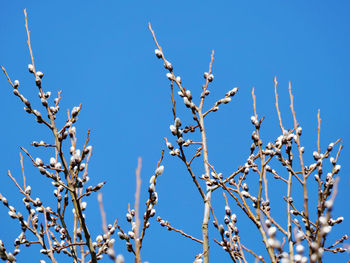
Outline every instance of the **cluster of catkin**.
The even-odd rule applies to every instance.
[[[92,146],[88,145],[89,139],[89,130],[84,144],[78,147],[75,124],[78,120],[78,116],[81,110],[81,105],[72,108],[68,114],[64,127],[58,127],[56,120],[60,112],[61,90],[56,98],[52,99],[52,93],[46,90],[43,83],[44,73],[36,70],[31,45],[26,10],[24,10],[28,41],[27,42],[32,63],[28,65],[29,73],[33,76],[38,93],[39,99],[45,113],[41,113],[22,93],[19,80],[12,81],[5,68],[1,66],[2,70],[13,90],[13,94],[18,97],[23,104],[25,112],[34,116],[35,121],[49,129],[51,133],[51,142],[39,141],[34,141],[30,144],[35,148],[44,148],[52,155],[46,163],[43,158],[33,157],[31,151],[21,147],[22,150],[32,162],[33,166],[37,167],[39,175],[47,177],[52,184],[55,208],[50,207],[45,204],[53,201],[48,197],[42,198],[36,197],[24,174],[23,159],[21,154],[21,163],[23,174],[23,183],[18,182],[9,170],[8,175],[14,182],[23,198],[22,200],[25,207],[25,212],[21,212],[8,202],[6,197],[0,193],[0,200],[7,209],[10,217],[19,222],[21,231],[15,240],[13,249],[9,249],[9,245],[5,246],[4,242],[0,240],[0,258],[9,262],[15,262],[21,247],[28,247],[39,244],[41,253],[51,262],[57,262],[62,259],[62,254],[66,255],[73,263],[96,262],[102,259],[106,253],[114,262],[123,263],[124,259],[122,255],[116,255],[113,247],[115,242],[113,236],[116,232],[120,238],[126,241],[127,251],[134,253],[136,258],[140,258],[140,252],[146,229],[150,224],[149,219],[155,215],[155,206],[158,200],[158,196],[155,187],[157,178],[163,173],[164,167],[159,160],[154,175],[150,178],[149,196],[142,226],[138,220],[134,220],[136,209],[138,215],[139,207],[128,211],[127,219],[131,224],[131,230],[126,233],[117,223],[117,219],[113,224],[104,224],[104,234],[97,235],[94,241],[91,236],[84,213],[87,206],[87,197],[98,191],[104,186],[105,182],[101,182],[94,186],[89,184],[88,165],[92,152]],[[131,244],[131,239],[135,239],[135,244]],[[68,144],[69,152],[65,151]],[[42,258],[41,263],[46,262]],[[101,202],[100,207],[104,209]]]
[[[208,87],[214,79],[212,71],[213,53],[209,67],[209,71],[203,74],[205,80],[197,105],[190,90],[184,87],[180,76],[176,76],[173,65],[165,57],[152,29],[149,24],[156,45],[155,54],[158,59],[162,60],[167,71],[166,76],[170,82],[174,123],[170,125],[170,132],[175,138],[175,144],[165,137],[165,141],[170,154],[181,160],[192,178],[195,185],[203,199],[204,207],[209,203],[210,209],[210,218],[214,219],[213,223],[218,232],[221,241],[213,240],[228,253],[233,262],[247,262],[247,253],[254,257],[256,261],[292,263],[321,262],[325,252],[340,253],[347,251],[346,247],[341,245],[349,237],[345,234],[333,243],[329,244],[327,237],[333,227],[343,221],[343,217],[333,218],[331,213],[337,191],[338,175],[341,168],[338,160],[342,147],[340,139],[330,143],[326,150],[322,153],[319,140],[321,120],[318,113],[318,148],[312,154],[314,161],[308,165],[304,163],[305,148],[302,144],[302,128],[297,121],[293,103],[293,97],[290,84],[289,89],[291,102],[290,107],[294,122],[290,129],[284,129],[278,104],[277,79],[275,78],[276,109],[279,119],[281,133],[274,142],[264,143],[260,136],[264,118],[259,119],[256,109],[256,99],[253,88],[252,94],[253,100],[253,114],[250,118],[254,128],[251,136],[252,143],[247,161],[229,175],[225,176],[221,173],[216,171],[213,164],[209,160],[210,156],[207,150],[204,119],[207,115],[218,110],[220,105],[229,103],[239,88],[234,88],[229,91],[212,106],[204,111],[205,98],[210,94]],[[237,215],[231,212],[230,206],[234,206],[233,211],[239,209],[251,220],[260,233],[260,237],[267,252],[265,256],[260,255],[244,244],[244,236],[240,237],[237,224]],[[273,184],[270,178],[281,181],[285,186],[285,218],[275,218],[274,213],[273,201],[269,197],[268,186]],[[158,216],[160,225],[190,238],[195,241],[203,244],[203,252],[196,256],[195,262],[209,262],[209,257],[207,231],[204,226],[209,216],[206,212],[202,227],[203,233],[203,241],[171,226],[169,222]],[[226,198],[225,214],[223,220],[224,224],[220,224],[214,213],[217,207],[210,207],[211,193],[220,188]],[[178,87],[178,95],[192,115],[193,123],[189,124],[182,128],[182,123],[175,108],[176,100],[174,93],[174,86]],[[193,160],[203,155],[204,172],[197,176],[191,166]],[[202,140],[195,143],[188,134],[189,131],[200,133]],[[256,191],[250,190],[247,182],[247,178],[256,178]],[[195,154],[191,156],[185,149],[190,146],[196,147]],[[317,204],[312,203],[308,200],[310,194],[317,196]],[[326,160],[330,161],[330,169],[327,173],[323,172],[329,165],[323,165]],[[316,184],[318,191],[310,191],[310,184]],[[293,200],[297,195],[303,198],[296,198],[298,205]],[[298,185],[298,191],[292,185]],[[333,149],[340,144],[337,151]]]
[[[227,175],[216,171],[210,158],[205,127],[205,118],[210,114],[215,114],[221,105],[230,103],[238,91],[237,86],[231,89],[211,106],[204,110],[206,99],[210,94],[208,87],[214,80],[212,68],[214,53],[213,51],[208,71],[203,74],[205,81],[197,103],[190,90],[184,87],[180,77],[175,75],[174,67],[166,58],[156,39],[154,32],[149,25],[157,48],[155,52],[156,57],[164,62],[164,66],[167,71],[166,76],[170,80],[173,120],[169,128],[174,139],[165,138],[165,145],[171,155],[183,162],[186,169],[202,199],[204,210],[202,226],[202,240],[172,226],[168,221],[158,216],[157,220],[161,226],[189,238],[203,246],[201,253],[195,256],[195,263],[209,263],[209,244],[212,240],[225,251],[233,262],[247,262],[253,257],[257,262],[292,263],[321,262],[325,252],[340,253],[347,251],[342,245],[348,236],[344,235],[330,245],[327,238],[334,225],[342,223],[343,217],[332,218],[332,211],[337,191],[338,175],[341,168],[338,160],[342,147],[340,139],[330,143],[325,151],[321,151],[319,137],[321,120],[318,114],[318,148],[312,153],[314,161],[309,164],[304,163],[305,148],[302,143],[302,129],[297,121],[293,103],[293,95],[289,86],[291,102],[290,106],[294,122],[288,130],[284,128],[278,105],[277,81],[275,78],[276,111],[278,115],[281,132],[275,141],[264,143],[261,134],[264,118],[259,118],[256,109],[256,98],[253,90],[253,114],[250,119],[253,126],[250,154],[238,169]],[[51,92],[44,89],[43,82],[44,73],[36,70],[30,42],[30,33],[25,10],[26,27],[31,61],[27,68],[33,76],[44,114],[34,108],[29,100],[22,94],[18,80],[12,81],[4,67],[1,68],[13,89],[13,93],[23,103],[25,112],[34,116],[35,120],[51,131],[51,142],[39,141],[32,141],[32,147],[44,147],[52,154],[47,162],[39,157],[33,157],[31,151],[21,148],[41,175],[47,177],[52,184],[56,207],[52,208],[46,205],[46,200],[35,196],[24,178],[23,183],[18,183],[9,170],[8,175],[14,182],[23,198],[25,212],[20,212],[0,193],[0,198],[10,217],[19,222],[20,232],[11,251],[0,239],[0,258],[9,262],[15,262],[22,246],[29,247],[34,244],[40,246],[40,253],[52,262],[58,262],[57,256],[62,253],[75,263],[97,262],[107,255],[115,262],[121,263],[125,260],[122,255],[116,255],[114,248],[114,233],[125,243],[127,251],[134,255],[136,263],[141,263],[141,249],[146,230],[150,225],[150,219],[156,215],[155,207],[158,201],[156,186],[158,177],[163,174],[164,168],[162,164],[163,152],[148,186],[148,197],[142,223],[139,217],[139,187],[136,191],[134,208],[129,207],[125,218],[131,228],[125,232],[115,219],[114,224],[104,225],[104,232],[93,239],[89,231],[84,212],[87,206],[86,198],[102,188],[105,182],[89,186],[88,166],[93,147],[89,145],[89,131],[83,146],[78,146],[75,126],[82,106],[76,106],[69,112],[64,127],[58,127],[55,121],[60,111],[61,91],[53,101]],[[263,256],[255,252],[239,231],[239,222],[248,218],[257,230],[266,252]],[[285,184],[285,219],[277,218],[274,214],[274,200],[270,200],[268,189],[273,183],[270,177]],[[175,106],[174,86],[178,88],[177,95],[192,116],[193,123],[185,125],[177,114]],[[210,205],[213,191],[221,191],[226,202],[223,209]],[[192,168],[192,162],[202,156],[203,172],[197,175]],[[317,194],[317,204],[312,204],[309,200],[309,194]],[[200,141],[191,140],[191,133],[200,133]],[[316,184],[318,192],[310,191],[310,184]],[[247,178],[254,178],[256,185],[251,189],[248,184],[253,182]],[[187,152],[187,147],[195,147],[194,155]],[[238,210],[242,211],[246,218],[237,218]],[[293,193],[294,185],[298,185],[301,191]],[[69,151],[65,152],[63,145],[69,145]],[[137,186],[140,182],[138,168],[137,173]],[[221,214],[222,220],[215,216],[216,212]],[[213,226],[207,226],[210,218],[213,222]],[[324,165],[326,161],[330,161],[330,167]],[[68,207],[72,208],[72,213],[67,212]],[[302,195],[302,200],[294,197]]]

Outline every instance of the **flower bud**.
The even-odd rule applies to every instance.
[[[155,176],[152,176],[150,179],[150,182],[148,183],[153,184],[155,183]]]
[[[71,114],[73,118],[77,116],[79,112],[80,108],[81,107],[74,107],[72,110]]]
[[[43,78],[44,74],[43,72],[39,71],[38,70],[36,74],[41,80]]]
[[[134,232],[130,231],[129,230],[128,234],[131,239],[134,239],[135,235]]]
[[[28,69],[30,73],[34,73],[34,66],[32,64],[28,64]]]
[[[166,144],[167,148],[171,150],[173,149],[173,145],[169,142],[167,140]]]
[[[192,99],[191,91],[190,90],[186,90],[185,93],[186,97],[190,100],[192,100]]]
[[[92,146],[89,146],[84,149],[84,154],[87,154],[92,151]]]
[[[37,76],[35,79],[36,83],[37,86],[41,85],[41,78]]]
[[[181,126],[181,122],[180,118],[176,117],[178,118],[176,118],[174,123],[176,128],[179,128]]]
[[[59,162],[58,161],[55,165],[55,169],[61,169],[61,163]]]
[[[237,222],[237,215],[236,214],[232,214],[231,217],[231,221],[235,223]]]
[[[187,97],[183,97],[184,103],[187,108],[191,107],[191,103]]]
[[[103,241],[103,239],[102,235],[98,235],[96,238],[96,241],[99,243]]]
[[[336,165],[334,168],[334,174],[336,174],[340,171],[341,167],[341,165]]]
[[[82,202],[81,205],[82,210],[85,210],[87,206],[87,202]]]
[[[28,185],[25,189],[25,193],[28,195],[32,194],[31,193],[31,187],[29,186]],[[25,203],[28,202],[29,202],[29,200],[26,196],[23,200]]]
[[[48,104],[46,99],[42,98],[41,97],[41,102],[44,107],[46,107]]]
[[[296,131],[296,132],[300,137],[302,133],[302,127],[299,126]]]
[[[19,81],[17,80],[15,80],[13,84],[13,85],[16,90],[19,86]]]
[[[268,230],[268,234],[270,237],[274,237],[277,231],[277,228],[275,227],[270,227]]]
[[[168,72],[166,75],[169,80],[173,80],[173,75],[172,74]]]
[[[44,94],[45,99],[47,99],[51,96],[51,92],[49,91]]]
[[[175,135],[177,134],[177,130],[175,126],[174,125],[170,125],[169,127],[172,134]]]
[[[237,93],[238,89],[236,86],[235,88],[234,88],[227,93],[226,95],[231,96],[231,97],[235,95]]]
[[[226,97],[222,99],[221,98],[221,102],[225,104],[229,103],[231,100],[231,98],[230,97]]]
[[[162,53],[159,49],[155,49],[155,54],[157,57],[158,58],[162,58],[163,54]]]
[[[320,154],[318,152],[314,151],[313,154],[314,159],[317,161],[319,158],[320,160]]]
[[[173,69],[173,67],[171,63],[167,61],[165,61],[164,66],[164,67],[170,71],[174,70]]]
[[[43,161],[39,158],[36,158],[35,161],[36,165],[39,166],[43,166],[44,165]]]
[[[148,191],[151,193],[155,192],[155,186],[152,182],[152,184],[150,184]]]
[[[158,176],[162,175],[162,174],[164,170],[164,166],[162,165],[158,167],[155,172],[155,175]]]

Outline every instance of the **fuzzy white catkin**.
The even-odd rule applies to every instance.
[[[302,127],[299,126],[296,131],[298,132],[296,133],[300,136],[302,133]]]
[[[44,73],[40,71],[36,71],[38,72],[36,73],[39,78],[42,78],[44,75]]]
[[[174,125],[170,125],[169,128],[170,130],[173,134],[176,133],[177,130],[175,126]]]
[[[270,227],[268,230],[268,235],[272,237],[274,237],[277,231],[276,227]]]
[[[43,161],[39,158],[37,158],[36,157],[35,162],[38,166],[42,166],[43,165]]]
[[[18,88],[19,86],[19,81],[17,80],[15,80],[13,84],[15,88]]]
[[[125,261],[123,255],[119,254],[116,259],[116,263],[124,263]]]
[[[31,187],[29,186],[28,185],[25,189],[25,193],[30,195],[31,191]]]
[[[222,101],[221,99],[222,103],[226,104],[230,102],[231,100],[231,98],[229,97],[225,97],[227,98],[223,98]]]
[[[92,150],[92,146],[89,146],[84,149],[88,152],[90,152]]]
[[[50,164],[51,166],[55,166],[56,162],[56,159],[53,157],[51,157],[50,160]]]
[[[162,175],[162,174],[164,170],[164,166],[162,165],[158,167],[155,172],[155,175],[158,176]]]
[[[96,238],[97,243],[98,242],[102,242],[103,240],[103,239],[102,235],[98,235]]]
[[[82,202],[81,205],[82,210],[85,210],[87,206],[87,202]]]
[[[184,99],[184,102],[185,106],[190,107],[191,105],[191,104],[187,97],[182,98]]]
[[[7,258],[10,262],[15,262],[16,260],[13,254],[12,253],[8,253]]]
[[[57,169],[61,169],[61,167],[62,167],[60,162],[59,162],[55,164],[55,168]]]
[[[150,184],[154,184],[155,180],[155,176],[152,176],[150,179]]]
[[[28,64],[28,69],[30,73],[33,73],[34,72],[34,68],[32,64]]]
[[[159,49],[155,49],[155,53],[158,58],[161,58],[162,57],[162,53]]]
[[[166,76],[169,80],[172,80],[173,79],[173,75],[171,73],[167,73]]]

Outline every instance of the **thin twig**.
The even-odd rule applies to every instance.
[[[165,227],[168,229],[168,230],[177,232],[178,233],[179,233],[184,236],[191,239],[192,240],[197,242],[203,244],[203,241],[194,237],[190,235],[185,233],[185,232],[170,225],[171,224],[167,221],[165,221],[165,223],[161,225]],[[157,221],[161,221],[162,220],[159,216],[157,219]]]
[[[25,26],[27,34],[27,43],[29,50],[32,64],[33,68],[33,71],[36,78],[36,72],[33,53],[31,46],[30,33],[30,31],[28,26],[28,22],[26,9],[24,9],[25,21]]]
[[[303,178],[303,182],[302,184],[303,188],[304,208],[304,212],[306,223],[305,221],[306,230],[306,234],[308,237],[311,236],[310,226],[309,215],[308,206],[308,202],[307,181],[306,183],[307,177],[305,172],[305,168],[303,160],[303,153],[301,149],[299,132],[296,133],[297,137],[297,138],[296,142],[298,147],[300,164]],[[289,82],[289,87],[290,103],[290,107],[292,114],[294,122],[294,129],[296,130],[298,125],[294,108],[294,98],[291,89],[291,82]],[[309,251],[309,255],[311,258],[311,248]]]
[[[278,116],[280,128],[282,132],[282,134],[284,130],[282,122],[281,114],[279,109],[278,98],[277,87],[278,83],[276,75],[274,79],[275,95],[275,105]]]
[[[138,163],[136,171],[136,182],[135,201],[135,206],[134,204],[135,212],[135,221],[136,225],[135,230],[135,242],[136,250],[135,259],[135,263],[141,263],[141,257],[140,252],[141,246],[139,238],[139,229],[140,225],[139,210],[140,194],[141,184],[141,175],[142,159],[140,156],[138,159]]]
[[[253,255],[256,259],[261,261],[261,262],[265,263],[265,261],[263,257],[261,256],[259,256],[250,249],[249,249],[242,244],[241,243],[242,248]]]
[[[320,109],[318,109],[317,120],[318,120],[317,135],[317,145],[318,153],[321,153],[320,141],[320,137],[321,123],[320,113]]]
[[[104,210],[103,203],[103,199],[102,194],[100,191],[97,196],[98,201],[100,210],[101,217],[102,223],[102,228],[105,234],[107,234],[108,230],[107,229],[106,214]]]
[[[20,161],[22,174],[23,180],[23,189],[27,188],[26,187],[26,178],[24,170],[23,157],[21,153],[19,153],[20,157]]]
[[[203,243],[203,252],[208,251],[203,257],[203,263],[209,263],[209,240],[208,225],[210,213],[211,201],[211,192],[212,194],[211,186],[207,185],[206,188],[206,193],[204,203],[204,213],[202,225]],[[207,140],[204,123],[204,117],[202,112],[204,100],[204,96],[202,96],[200,104],[198,108],[198,112],[200,127],[200,131],[202,140],[203,154],[203,161],[205,173],[205,178],[210,178],[209,164],[207,144]],[[212,71],[212,66],[214,58],[214,49],[211,55],[211,59],[209,65],[208,75],[210,75]],[[203,92],[205,92],[208,86],[209,81],[207,77],[206,82],[203,88]]]
[[[149,29],[152,34],[153,39],[157,47],[160,51],[162,53],[162,57],[161,57],[165,64],[169,63],[165,58],[163,51],[156,38],[155,33],[152,28],[151,25],[151,23],[149,23],[148,26]],[[185,89],[183,88],[181,84],[176,77],[172,70],[171,71],[173,81],[177,84],[177,85],[183,94],[185,93]]]
[[[46,209],[44,207],[44,215],[45,229],[45,233],[46,233],[49,245],[49,250],[47,251],[50,258],[53,263],[56,263],[57,262],[55,258],[54,259],[53,251],[52,242],[48,232],[47,217]]]

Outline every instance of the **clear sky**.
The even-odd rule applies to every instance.
[[[333,215],[345,217],[344,223],[331,231],[330,243],[350,229],[349,188],[349,130],[350,22],[348,1],[173,1],[30,1],[2,1],[0,3],[0,64],[4,65],[12,78],[20,80],[23,93],[34,102],[37,98],[37,90],[27,69],[30,59],[26,43],[23,9],[27,8],[32,36],[32,43],[37,69],[45,73],[44,81],[45,89],[55,93],[63,89],[61,106],[60,123],[65,120],[65,110],[82,103],[83,107],[77,126],[79,139],[82,146],[87,129],[91,127],[91,142],[94,148],[89,173],[93,184],[106,180],[107,184],[103,189],[104,203],[109,224],[116,218],[126,230],[129,226],[125,219],[128,203],[134,203],[135,171],[138,156],[143,157],[142,180],[143,201],[147,198],[147,185],[164,146],[163,136],[173,140],[169,128],[172,120],[168,81],[162,64],[154,55],[155,46],[147,26],[150,21],[166,56],[174,66],[176,74],[181,76],[185,87],[191,90],[197,102],[203,82],[203,72],[207,71],[211,50],[215,49],[214,73],[215,78],[209,89],[208,106],[235,86],[241,87],[233,101],[207,119],[209,157],[216,169],[228,175],[248,158],[253,128],[250,122],[252,111],[251,88],[255,87],[258,114],[265,117],[261,132],[265,142],[276,139],[280,132],[274,105],[273,77],[277,76],[279,83],[280,106],[285,127],[292,128],[293,124],[289,110],[288,81],[292,82],[298,121],[303,128],[302,142],[306,149],[306,160],[312,162],[312,153],[316,148],[317,109],[322,110],[321,145],[324,151],[330,142],[343,137],[344,149],[340,157],[341,179]],[[48,161],[50,156],[42,150],[31,148],[30,142],[49,139],[49,132],[24,111],[4,77],[0,76],[0,109],[2,113],[2,128],[0,132],[0,174],[1,178],[0,191],[14,205],[24,211],[24,207],[17,199],[22,198],[6,174],[8,169],[20,180],[19,146],[25,147],[35,156],[39,156]],[[156,213],[176,226],[200,239],[203,209],[199,195],[180,161],[166,153],[164,160],[165,171],[156,186],[160,198]],[[192,262],[195,255],[201,252],[201,246],[175,233],[164,229],[153,219],[142,250],[142,259],[152,262]],[[50,183],[31,167],[30,161],[25,157],[26,175],[35,196],[52,195],[53,188]],[[0,208],[0,238],[9,246],[19,232],[18,224],[8,218],[6,208]],[[261,253],[254,228],[243,215],[238,222],[243,243]],[[102,231],[96,196],[91,195],[87,210],[88,223],[94,237]],[[229,262],[229,256],[212,241],[211,259],[216,262]],[[218,191],[213,197],[217,216],[223,221],[224,203]],[[18,262],[28,262],[29,255],[36,263],[41,256],[24,248]],[[272,185],[269,190],[272,196],[285,195],[286,190],[271,179]],[[124,254],[128,263],[132,261],[126,250],[124,242],[116,238],[116,252]],[[179,100],[179,113],[187,123],[191,117]],[[335,257],[340,263],[349,258],[349,253]],[[194,167],[200,175],[202,166],[198,160]],[[219,239],[218,232],[210,231],[210,237]],[[284,211],[277,208],[276,216],[284,215]],[[231,208],[236,211],[237,207],[231,202]]]

